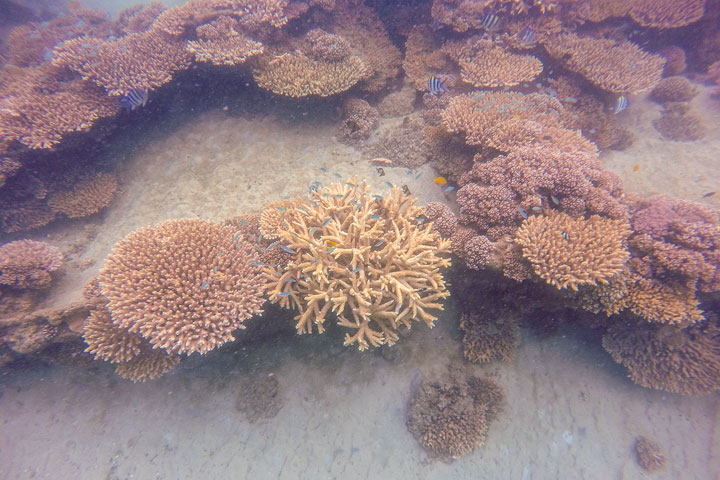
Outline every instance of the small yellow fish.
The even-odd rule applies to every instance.
[[[328,240],[326,241],[328,245],[332,247],[336,247],[336,243],[334,241]]]
[[[446,178],[441,176],[437,176],[439,177],[434,178],[433,182],[439,185],[445,185],[447,182]]]
[[[635,165],[633,168],[633,172],[638,172],[640,168],[640,165]]]

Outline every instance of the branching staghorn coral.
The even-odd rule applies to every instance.
[[[551,210],[546,215],[531,217],[525,220],[515,235],[515,241],[523,248],[523,256],[531,262],[537,275],[558,289],[570,288],[576,291],[579,285],[606,283],[625,268],[625,263],[630,255],[624,244],[626,238],[630,233],[629,225],[623,220],[613,220],[594,215],[587,219],[581,218],[574,219],[566,214]]]
[[[170,353],[205,353],[233,339],[233,331],[243,327],[244,320],[262,312],[262,275],[253,250],[233,228],[207,221],[185,219],[167,221],[155,227],[145,227],[130,234],[113,247],[99,275],[99,283],[103,295],[107,298],[113,324],[144,337],[156,348],[160,348]]]
[[[425,224],[423,210],[415,205],[413,199],[394,187],[388,196],[371,195],[368,186],[354,179],[342,184],[335,184],[312,193],[310,201],[285,211],[285,223],[278,232],[280,240],[294,255],[285,268],[266,266],[267,292],[272,302],[298,311],[296,328],[299,333],[324,332],[326,316],[331,312],[337,315],[339,325],[352,329],[354,333],[345,335],[345,345],[356,344],[361,351],[371,346],[392,345],[397,341],[399,326],[410,327],[413,321],[421,320],[431,327],[436,319],[428,310],[444,308],[439,301],[449,295],[440,269],[450,265],[450,260],[440,256],[449,250],[449,241],[441,239],[429,222]]]

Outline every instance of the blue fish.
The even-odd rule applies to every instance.
[[[249,226],[249,222],[248,222],[244,220],[240,220],[239,222],[244,225],[247,226]]]
[[[323,222],[322,227],[324,227],[331,221],[331,217],[329,217]]]
[[[373,220],[380,220],[381,218],[381,217],[377,215],[374,215],[370,216],[370,219]]]
[[[429,78],[428,83],[428,90],[431,95],[437,96],[442,93],[445,93],[449,91],[449,89],[446,84],[448,78],[440,78],[433,75]]]
[[[272,242],[266,249],[266,250],[270,250],[274,248],[279,242],[280,241],[274,241],[276,242]]]
[[[291,295],[291,292],[283,292],[281,293],[277,293],[276,296],[279,297],[286,297]]]
[[[555,196],[551,194],[550,197],[551,200],[555,205],[559,205],[559,199]]]
[[[391,182],[387,181],[385,182],[388,187],[393,188],[394,186]]]
[[[286,246],[281,244],[280,247],[283,250],[288,253],[292,254],[296,253],[294,250]]]
[[[360,271],[362,269],[359,267],[354,269],[350,272],[352,273],[356,273]]]
[[[136,88],[131,90],[124,96],[120,100],[120,102],[125,109],[129,111],[132,111],[139,107],[144,107],[147,102],[149,97],[149,93],[148,89],[142,88]]]
[[[449,192],[455,189],[455,187],[451,185],[451,186],[446,187],[444,190],[445,192]]]
[[[382,240],[378,241],[375,245],[377,247],[378,247],[384,243],[384,240]]]
[[[629,103],[628,99],[623,95],[622,95],[617,98],[614,109],[614,113],[617,114],[624,110],[628,107]]]
[[[293,278],[290,277],[286,279],[285,280],[283,283],[293,283],[297,281]]]
[[[528,25],[523,28],[517,35],[519,41],[522,46],[530,46],[534,45],[537,41],[536,33],[532,27]]]
[[[209,282],[205,281],[203,281],[200,286],[201,290],[202,290],[209,285]]]
[[[275,206],[276,209],[283,212],[285,211],[285,208],[281,206]]]
[[[527,219],[528,218],[528,214],[527,213],[521,206],[517,206],[517,210],[523,218]]]

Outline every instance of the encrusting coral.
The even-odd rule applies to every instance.
[[[64,191],[53,194],[48,200],[48,204],[54,212],[63,214],[70,218],[77,218],[90,215],[99,211],[109,204],[112,199],[117,188],[117,181],[115,175],[102,173],[82,181],[77,184],[69,191]]]
[[[515,234],[515,241],[523,248],[523,257],[530,261],[537,275],[558,289],[570,288],[576,290],[581,285],[605,283],[624,269],[629,253],[625,245],[625,240],[630,233],[630,228],[626,221],[609,219],[594,215],[587,219],[581,217],[574,219],[566,214],[552,210],[543,215],[527,218]]]
[[[439,301],[449,295],[440,269],[450,265],[450,260],[441,256],[449,250],[449,241],[441,239],[423,215],[423,210],[415,205],[413,199],[394,186],[389,196],[371,195],[368,186],[354,179],[312,192],[309,201],[285,211],[285,222],[278,232],[279,241],[294,255],[285,268],[266,266],[267,292],[271,301],[300,312],[296,317],[298,333],[311,333],[315,327],[322,334],[327,313],[336,313],[339,325],[355,330],[352,334],[345,334],[345,345],[356,344],[361,351],[371,346],[392,345],[397,341],[399,326],[410,327],[414,321],[422,321],[432,328],[436,318],[429,310],[444,309]]]
[[[484,444],[490,423],[495,420],[501,410],[504,394],[501,388],[489,378],[470,377],[465,380],[453,379],[446,382],[424,382],[413,396],[408,411],[407,427],[420,443],[434,455],[443,459],[458,458],[470,452],[475,448]]]
[[[715,320],[707,320],[695,325],[683,328],[677,326],[648,323],[618,322],[611,326],[603,337],[602,344],[614,360],[627,368],[629,377],[636,383],[642,386],[687,395],[697,395],[709,393],[720,389],[720,331]]]
[[[5,244],[0,249],[0,284],[17,289],[40,289],[49,287],[52,281],[50,273],[59,269],[63,263],[63,257],[57,248],[45,243],[31,240],[20,240]]]
[[[207,221],[186,219],[167,221],[155,227],[145,227],[130,234],[113,247],[99,275],[99,283],[103,295],[107,298],[113,324],[132,333],[139,333],[155,347],[163,349],[170,353],[205,353],[233,339],[233,331],[243,327],[244,320],[262,312],[263,284],[261,271],[252,247],[231,227]]]

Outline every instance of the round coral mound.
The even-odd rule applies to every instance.
[[[252,249],[232,227],[201,220],[184,219],[167,221],[155,227],[146,227],[132,233],[115,245],[99,275],[99,282],[103,295],[109,299],[108,305],[114,325],[140,334],[154,346],[170,353],[204,353],[234,339],[232,332],[243,327],[244,320],[261,312],[263,284],[260,268]]]
[[[52,281],[50,272],[57,270],[63,264],[63,257],[57,248],[43,242],[28,240],[20,240],[3,245],[0,249],[0,284],[20,289],[39,289],[49,287]]]

